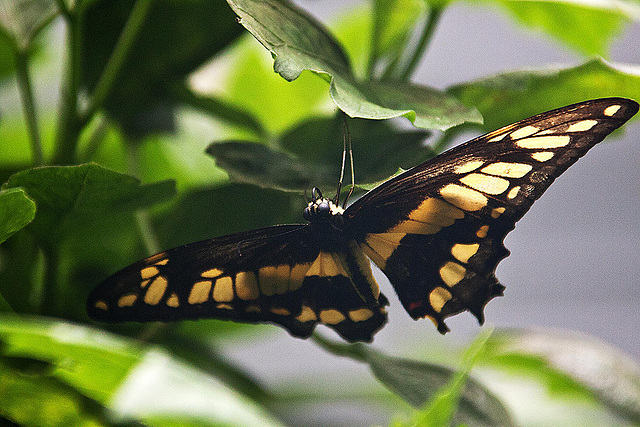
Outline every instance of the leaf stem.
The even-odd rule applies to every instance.
[[[426,48],[431,39],[431,38],[443,12],[444,8],[440,6],[441,7],[433,7],[429,12],[428,18],[425,22],[422,33],[411,58],[410,62],[400,76],[400,81],[407,81],[412,75],[416,68],[419,64],[426,51]]]
[[[111,91],[115,81],[118,76],[136,38],[145,20],[149,10],[152,4],[152,0],[140,0],[135,2],[132,10],[122,32],[106,65],[98,81],[91,97],[89,105],[80,118],[80,122],[84,124],[89,121],[98,109],[100,109]]]
[[[78,100],[77,95],[79,86],[80,56],[80,24],[78,15],[62,12],[67,24],[67,34],[66,38],[67,48],[67,55],[63,79],[61,86],[61,100],[58,125],[55,142],[55,151],[53,159],[53,164],[69,164],[74,163],[80,130],[77,113]]]
[[[37,116],[28,65],[28,53],[25,51],[15,50],[16,72],[17,81],[28,131],[30,140],[34,165],[39,166],[44,164],[44,159],[40,135],[38,128]]]

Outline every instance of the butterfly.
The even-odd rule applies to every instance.
[[[387,276],[406,311],[413,319],[430,318],[442,334],[448,331],[444,318],[469,310],[482,325],[484,305],[504,292],[494,273],[498,263],[509,254],[502,242],[518,221],[561,173],[638,111],[638,103],[621,97],[585,101],[536,115],[459,145],[379,185],[345,208],[315,189],[303,215],[308,224],[273,226],[192,243],[162,252],[130,265],[105,280],[89,295],[87,309],[91,318],[101,321],[172,321],[203,318],[227,319],[244,322],[271,322],[281,325],[296,337],[308,337],[318,323],[328,326],[349,342],[371,342],[375,333],[386,323],[388,300],[380,291],[372,273],[370,260]]]

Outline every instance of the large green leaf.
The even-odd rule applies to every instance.
[[[459,381],[457,370],[429,363],[390,356],[361,344],[345,344],[330,341],[316,334],[313,338],[326,349],[336,355],[348,357],[367,364],[377,379],[387,388],[415,407],[420,407],[436,397],[439,392],[454,393],[451,397],[460,401],[453,417],[455,425],[463,424],[473,426],[510,426],[514,425],[508,412],[499,400],[482,384],[470,377],[463,379],[464,388]],[[458,393],[450,388],[452,384],[457,384],[462,391]],[[447,390],[442,389],[449,386]]]
[[[22,189],[10,189],[0,191],[0,243],[4,242],[7,238],[31,222],[35,216],[36,206],[33,200],[30,199]]]
[[[335,118],[321,119],[313,119],[303,123],[281,137],[280,148],[275,149],[263,144],[244,142],[227,142],[211,144],[207,150],[216,160],[218,166],[226,170],[233,181],[288,191],[296,191],[301,192],[315,186],[328,190],[333,190],[339,179],[343,147],[343,124],[341,116]],[[394,174],[400,166],[409,168],[433,156],[433,152],[422,144],[428,133],[421,131],[412,132],[395,129],[384,121],[349,120],[349,133],[352,141],[355,164],[355,171],[358,185],[365,185],[385,179]],[[351,183],[347,177],[346,185]]]
[[[135,178],[102,167],[96,164],[91,163],[75,166],[52,166],[35,168],[16,173],[3,185],[3,189],[22,187],[31,198],[37,203],[38,213],[32,225],[34,232],[42,241],[57,242],[64,235],[63,222],[68,226],[72,225],[76,216],[89,215],[97,216],[143,208],[168,199],[175,193],[175,184],[171,181],[143,185]]]
[[[160,0],[153,2],[119,73],[122,78],[117,80],[105,102],[105,106],[110,115],[121,123],[126,131],[134,135],[144,134],[156,130],[173,130],[173,107],[179,100],[171,91],[175,85],[182,84],[186,76],[232,42],[241,32],[241,27],[236,24],[233,13],[223,0]],[[82,9],[82,76],[83,84],[90,89],[94,88],[103,72],[136,1],[132,0],[94,0]]]
[[[307,14],[286,1],[227,0],[241,19],[241,23],[275,56],[274,69],[284,78],[291,81],[297,78],[303,70],[310,70],[330,82],[330,94],[339,108],[352,117],[379,119],[406,117],[419,127],[439,129],[443,130],[464,122],[481,122],[482,118],[474,108],[465,106],[451,96],[438,90],[404,83],[384,84],[371,81],[357,81],[346,56],[342,49],[324,27]]]
[[[466,104],[477,106],[485,120],[482,130],[490,131],[541,112],[584,100],[602,97],[620,96],[638,100],[640,96],[640,69],[636,67],[611,64],[599,59],[594,59],[576,67],[547,69],[532,71],[519,71],[502,74],[492,77],[451,87],[448,91]]]
[[[552,393],[594,396],[599,402],[619,416],[627,419],[634,424],[640,423],[640,365],[629,356],[617,349],[597,339],[577,332],[562,330],[515,330],[498,331],[491,337],[485,362],[492,366],[507,370],[512,373],[528,375],[544,383]]]
[[[101,406],[109,409],[109,419],[119,422],[139,422],[155,425],[211,425],[236,425],[271,426],[280,424],[250,400],[231,390],[216,379],[156,349],[139,347],[131,342],[99,330],[64,322],[0,315],[0,367],[8,375],[0,375],[0,384],[9,382],[9,387],[0,387],[0,414],[18,422],[25,412],[42,410],[54,417],[71,413],[69,406],[82,416],[86,411],[88,402],[97,402],[90,414],[105,415],[97,409]],[[35,402],[30,390],[49,398]],[[19,377],[28,368],[31,375]],[[19,396],[11,393],[17,391],[23,391]],[[56,406],[56,402],[68,404]],[[16,376],[22,381],[18,385]]]
[[[640,5],[632,0],[557,0],[533,1],[501,0],[486,2],[492,5],[498,4],[524,25],[543,31],[570,47],[586,55],[593,55],[608,56],[609,48],[623,26],[630,20],[640,21]]]

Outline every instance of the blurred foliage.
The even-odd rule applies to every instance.
[[[334,32],[289,1],[219,0],[0,0],[0,96],[18,87],[19,104],[3,108],[0,118],[0,291],[0,422],[34,425],[282,425],[281,419],[293,424],[313,384],[295,396],[261,383],[223,356],[222,344],[229,340],[268,335],[277,328],[212,320],[165,325],[98,325],[90,323],[84,310],[87,293],[110,273],[152,252],[211,237],[274,224],[300,222],[305,190],[315,185],[331,192],[341,170],[343,120],[347,121],[356,161],[356,180],[365,189],[433,156],[451,142],[455,133],[469,128],[489,130],[533,114],[584,99],[605,96],[640,98],[638,69],[588,57],[583,64],[571,68],[513,71],[439,90],[410,80],[452,0],[372,0],[360,10],[343,14]],[[365,345],[347,345],[316,336],[315,343],[336,356],[347,357],[368,367],[381,388],[363,391],[399,414],[393,425],[513,425],[509,407],[474,375],[476,365],[536,378],[557,396],[581,396],[629,423],[640,423],[640,383],[637,365],[616,350],[583,336],[571,336],[570,347],[549,332],[499,331],[471,346],[462,362],[453,357],[446,366],[384,354]],[[627,22],[640,20],[637,1],[468,1],[501,9],[525,26],[539,30],[581,54],[607,56],[612,41]],[[32,81],[58,43],[64,43],[64,57],[54,85],[61,92],[55,108],[36,92],[47,85]],[[590,363],[566,365],[568,351]],[[415,127],[381,119],[406,117]],[[345,397],[316,394],[318,403]]]

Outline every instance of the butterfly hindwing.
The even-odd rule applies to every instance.
[[[509,254],[502,242],[506,235],[556,178],[590,149],[637,112],[639,106],[632,100],[610,98],[584,102],[537,115],[475,139],[450,150],[384,183],[362,197],[345,211],[345,228],[354,234],[363,251],[387,274],[405,308],[413,318],[431,317],[442,333],[448,330],[442,319],[468,309],[482,322],[484,305],[492,298],[502,294],[503,286],[499,284],[494,274],[497,263]]]
[[[205,318],[217,318],[248,322],[273,322],[283,326],[296,336],[308,338],[317,323],[323,323],[334,329],[349,341],[371,341],[373,334],[386,322],[385,299],[379,292],[363,254],[355,249],[355,245],[327,249],[313,233],[312,225],[291,225],[273,227],[212,239],[175,248],[140,261],[111,276],[92,292],[88,301],[88,313],[95,319],[105,321],[164,321]]]

